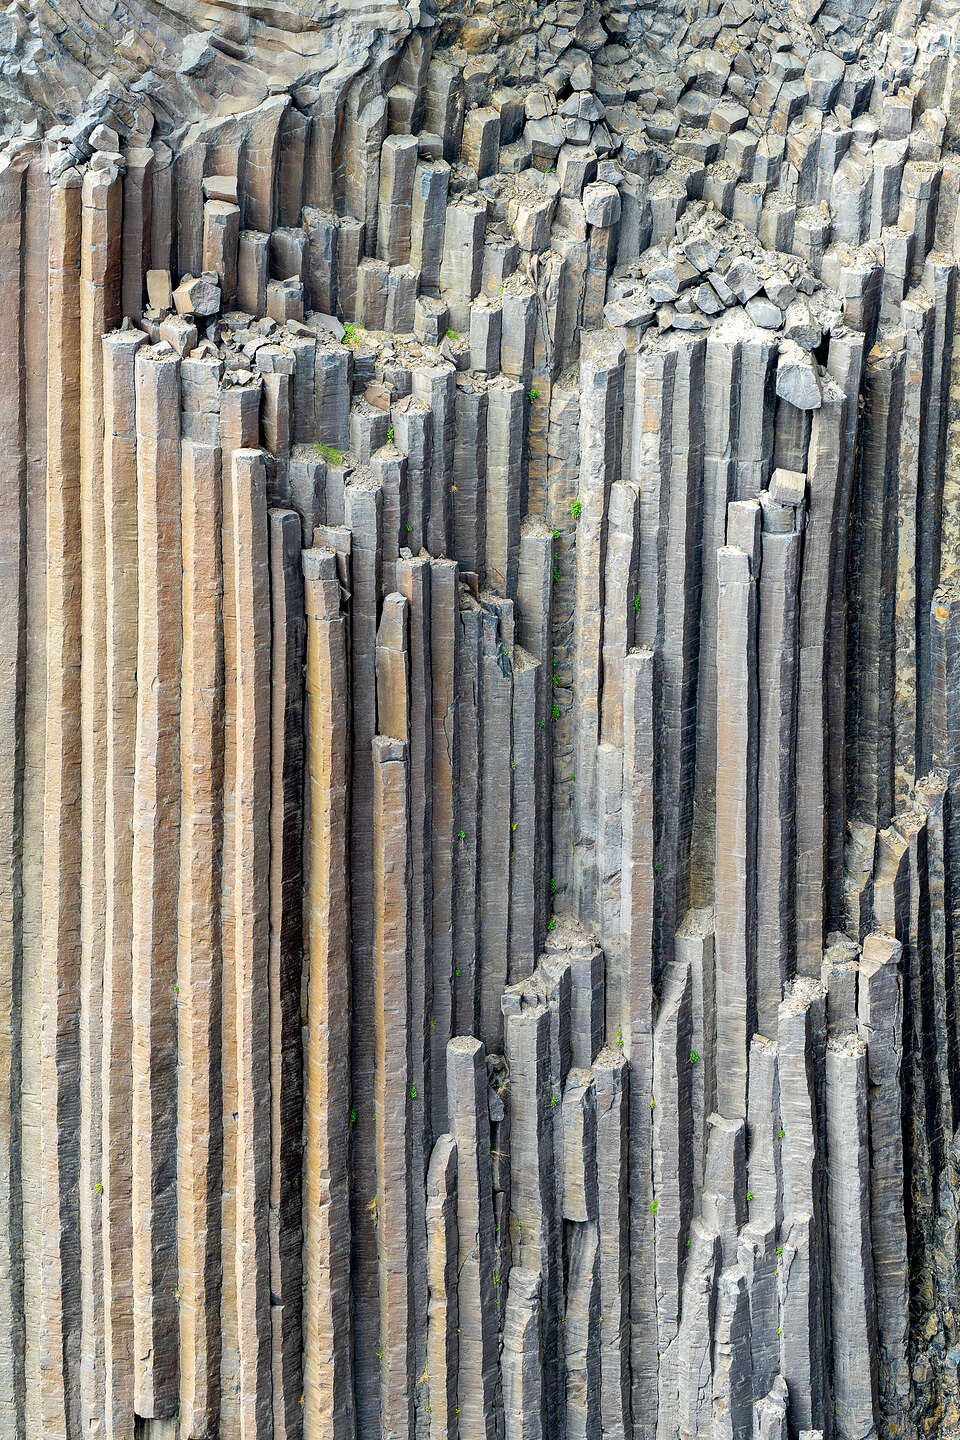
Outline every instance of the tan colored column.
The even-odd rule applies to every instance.
[[[354,1427],[350,1287],[349,1147],[350,1094],[350,950],[348,856],[349,715],[350,711],[347,620],[342,613],[336,556],[332,550],[303,551],[307,629],[307,754],[309,878],[307,921],[309,960],[304,1065],[305,1154],[304,1159],[304,1433],[327,1433],[332,1440],[350,1440]]]
[[[21,1032],[40,1037],[42,1008],[44,776],[46,691],[46,449],[49,214],[51,183],[42,154],[32,158],[26,176],[23,256],[20,283],[24,319],[23,338],[27,480],[26,527],[27,562],[24,733],[23,870]],[[41,1424],[42,1272],[42,1144],[41,1043],[25,1047],[21,1057],[21,1110],[25,1372],[25,1414],[27,1433],[39,1434]]]
[[[64,1440],[79,1420],[80,1278],[78,1179],[79,1163],[79,1034],[76,1003],[80,976],[80,567],[79,402],[81,179],[77,171],[66,171],[51,194],[48,311],[47,470],[47,627],[41,984],[42,1004],[40,1097],[41,1233],[39,1416],[42,1435]]]
[[[220,546],[220,452],[218,447],[186,440],[182,446],[181,475],[182,494],[183,622],[181,709],[182,816],[178,933],[178,1256],[180,1303],[180,1420],[185,1435],[215,1432],[219,1418],[220,1284],[219,1224],[222,1141],[219,1024],[222,979],[219,901],[222,832],[223,652],[221,621],[222,581]]]
[[[272,509],[269,513],[271,636],[270,951],[269,956],[271,1135],[270,1226],[271,1290],[276,1302],[271,1306],[274,1440],[298,1435],[301,1426],[302,1348],[301,1120],[302,1114],[301,991],[303,899],[304,706],[303,679],[305,632],[300,517],[294,510]]]
[[[221,1428],[226,1434],[238,1431],[239,1364],[237,1330],[236,1271],[234,1250],[237,1098],[236,991],[231,981],[234,969],[234,813],[236,793],[236,594],[234,548],[234,511],[230,477],[233,451],[258,446],[261,385],[259,378],[252,384],[222,388],[220,407],[221,485],[221,552],[223,576],[224,707],[223,830],[221,881],[221,921],[222,971],[229,981],[223,986],[221,1015],[223,1178],[221,1201]]]
[[[151,232],[152,228],[154,151],[150,147],[135,144],[127,148],[124,156],[126,167],[123,177],[123,207],[121,244],[122,248],[122,313],[138,324],[142,316],[145,274],[151,266]]]
[[[167,346],[141,347],[136,360],[139,605],[137,730],[134,796],[132,987],[133,1084],[132,1089],[133,1149],[132,1153],[135,1410],[140,1416],[167,1418],[176,1412],[178,1393],[177,1301],[171,1281],[176,1265],[176,901],[179,865],[180,781],[179,728],[181,615],[181,574],[179,361]]]
[[[374,1081],[377,1176],[376,1206],[380,1313],[380,1408],[382,1432],[399,1440],[414,1433],[414,1335],[417,1323],[413,1307],[411,1196],[412,1168],[412,1109],[415,1087],[411,1082],[409,1056],[410,925],[409,904],[410,869],[408,771],[407,746],[402,740],[378,735],[373,738],[373,874],[376,1067]]]
[[[270,1018],[268,1002],[269,956],[270,631],[269,566],[265,469],[260,451],[240,450],[232,456],[231,485],[233,504],[233,579],[235,587],[236,791],[234,814],[234,970],[237,1058],[236,1202],[235,1251],[240,1392],[240,1436],[263,1440],[272,1433],[269,1236],[268,1217],[270,1162]]]
[[[26,471],[20,289],[24,190],[22,166],[16,164],[0,171],[0,353],[9,379],[0,396],[0,452],[5,458],[0,476],[0,786],[0,1071],[4,1099],[0,1111],[0,1433],[16,1437],[23,1435],[24,1349],[20,1120],[21,1076],[24,696],[27,559],[26,548]]]
[[[105,853],[104,857],[105,921],[103,963],[103,1050],[101,1059],[103,1304],[104,1344],[104,1428],[108,1440],[124,1440],[133,1428],[133,1348],[131,1152],[132,1017],[131,990],[133,807],[137,706],[138,589],[135,367],[137,351],[146,338],[140,331],[115,331],[103,339],[104,448],[103,455],[103,511],[105,527]]]
[[[82,590],[81,707],[82,789],[80,1060],[81,1074],[80,1210],[82,1331],[81,1402],[82,1425],[89,1429],[104,1411],[104,1366],[102,1204],[96,1186],[101,1184],[101,1097],[102,1003],[105,909],[105,806],[106,720],[103,678],[106,660],[103,453],[104,429],[102,336],[120,321],[122,183],[117,169],[86,171],[82,189],[80,309],[81,335],[80,404],[81,576]]]

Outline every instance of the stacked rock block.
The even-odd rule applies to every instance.
[[[709,6],[659,79],[633,12],[551,5],[535,40],[551,57],[535,84],[437,41],[429,15],[382,67],[175,132],[132,96],[73,133],[8,144],[0,163],[3,510],[3,1120],[0,1240],[0,1436],[424,1438],[432,1440],[673,1440],[918,1434],[957,1405],[955,1134],[960,1096],[956,937],[960,930],[960,615],[952,391],[956,289],[955,18],[902,14],[857,45],[835,17],[776,20]]]

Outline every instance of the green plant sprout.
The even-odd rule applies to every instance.
[[[455,342],[459,341],[460,337],[458,333],[451,328],[448,328],[445,333],[445,338]]]
[[[411,1099],[416,1099],[418,1094],[416,1085],[412,1084],[410,1088],[410,1093]]]
[[[539,397],[539,392],[538,388],[532,388],[529,392],[529,398],[531,402],[536,401]]]
[[[357,1119],[357,1114],[356,1110],[352,1108],[350,1112],[349,1123],[351,1124],[355,1124]]]
[[[342,463],[344,456],[343,452],[327,444],[317,443],[316,448],[325,461],[332,464],[338,464]]]
[[[94,1187],[96,1195],[103,1195],[103,1186],[101,1182],[97,1182]]]
[[[554,720],[560,719],[560,710],[558,705],[555,702],[552,708],[552,715]]]
[[[553,1096],[551,1100],[551,1104],[553,1108],[557,1108],[559,1105],[559,1099],[557,1096]]]
[[[388,427],[387,434],[387,439],[389,443],[393,443],[395,436],[395,430],[393,426]]]
[[[578,498],[572,502],[570,509],[573,519],[579,519],[582,512],[582,503]]]
[[[753,1192],[748,1190],[746,1198],[749,1203],[753,1200]]]
[[[650,1205],[650,1213],[656,1216],[658,1209],[658,1200],[654,1199]]]
[[[547,928],[548,932],[554,930],[556,925],[556,919],[551,919],[548,923]]]
[[[690,1054],[690,1060],[693,1065],[699,1063],[700,1057],[696,1050],[692,1050]]]
[[[344,334],[341,339],[341,343],[347,345],[352,345],[359,339],[358,334],[357,327],[347,322],[344,326]]]
[[[641,600],[639,592],[635,595],[633,603],[635,612],[639,612],[641,608]]]
[[[555,894],[557,890],[557,882],[555,878],[551,877],[550,882],[550,893]]]

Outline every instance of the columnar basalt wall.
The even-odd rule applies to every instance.
[[[0,19],[0,355],[0,1440],[864,1440],[960,1436],[960,526],[957,303],[960,19],[950,6],[563,3],[542,8],[273,10],[117,16],[11,5]]]

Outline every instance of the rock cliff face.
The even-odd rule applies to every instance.
[[[951,4],[687,0],[452,4],[33,4],[12,0],[0,31],[0,1440],[868,1440],[960,1436],[960,418],[957,306],[960,20]]]

